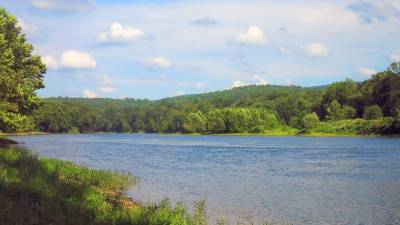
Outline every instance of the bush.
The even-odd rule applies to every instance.
[[[318,126],[320,122],[318,115],[314,112],[309,114],[308,114],[303,117],[301,123],[301,128],[306,131],[307,131],[314,128]]]

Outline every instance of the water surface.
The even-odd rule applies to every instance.
[[[241,137],[223,136],[167,136],[143,134],[82,134],[74,135],[22,136],[12,138],[21,142],[38,154],[72,161],[92,167],[133,173],[140,178],[140,184],[129,190],[128,194],[141,201],[158,201],[166,197],[174,201],[182,201],[189,205],[198,200],[205,199],[212,220],[217,217],[230,217],[232,222],[237,219],[248,220],[260,223],[266,220],[299,224],[400,224],[400,139],[393,138],[317,137],[257,137],[245,136]]]

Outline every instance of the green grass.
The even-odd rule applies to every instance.
[[[69,224],[73,225],[108,224],[118,224],[157,225],[161,224],[192,225],[201,225],[206,223],[204,203],[198,203],[197,208],[193,214],[189,214],[182,204],[172,205],[166,200],[158,204],[150,204],[144,205],[133,202],[124,195],[125,188],[135,183],[135,179],[129,175],[118,174],[108,171],[90,169],[68,162],[52,159],[36,157],[26,150],[15,147],[0,148],[0,201],[2,205],[0,212],[0,224],[55,224],[60,225]]]
[[[354,119],[334,121],[321,122],[319,126],[311,130],[310,130],[309,134],[312,136],[320,135],[327,136],[357,136],[361,135],[366,136],[366,135],[371,136],[376,136],[386,134],[392,123],[394,119],[390,118],[380,118],[374,120]]]

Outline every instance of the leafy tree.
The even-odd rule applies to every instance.
[[[33,49],[32,45],[27,42],[25,36],[18,25],[15,17],[6,12],[5,8],[0,8],[0,130],[9,131],[17,129],[34,109],[38,107],[41,102],[36,94],[36,90],[44,87],[43,79],[43,75],[46,71],[46,67],[41,61],[40,57],[32,54]]]
[[[318,126],[320,122],[318,115],[314,112],[311,113],[306,115],[302,118],[301,128],[306,131],[308,131]]]
[[[354,82],[354,81],[350,79],[346,79],[345,81],[340,82],[336,82],[330,85],[326,91],[325,92],[322,99],[322,105],[327,106],[333,101],[336,100],[339,104],[344,105],[352,105],[354,100],[360,92],[358,84]]]
[[[205,131],[206,129],[206,122],[205,117],[202,112],[193,112],[195,113],[190,113],[186,118],[185,123],[184,121],[183,127],[187,132],[192,133],[201,133]]]
[[[372,105],[374,106],[369,106],[365,108],[363,116],[364,119],[369,120],[375,119],[379,118],[383,116],[383,113],[381,109],[378,105]]]
[[[207,114],[207,131],[211,133],[221,133],[225,132],[226,127],[225,126],[224,116],[220,109],[216,109],[211,111]]]
[[[35,111],[32,115],[32,117],[36,123],[36,127],[45,132],[61,133],[66,132],[70,130],[72,126],[71,119],[70,115],[68,113],[68,109],[62,103],[51,101],[53,102],[46,102],[40,109]]]
[[[327,114],[327,116],[326,116],[328,120],[337,120],[342,119],[342,107],[340,103],[336,100],[333,100],[329,105],[326,110]]]
[[[400,63],[392,63],[390,67],[384,72],[380,72],[375,75],[369,80],[364,83],[362,88],[364,96],[365,101],[370,105],[378,105],[382,110],[384,116],[394,116],[396,112],[395,111],[396,108],[400,107],[400,73],[399,69],[400,67]]]

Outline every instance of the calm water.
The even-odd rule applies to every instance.
[[[14,137],[15,140],[22,142],[38,154],[72,161],[92,167],[132,172],[140,178],[140,184],[129,191],[129,195],[140,201],[157,201],[166,197],[191,205],[193,201],[204,199],[211,214],[211,218],[226,216],[237,219],[249,219],[257,223],[265,220],[301,224],[400,224],[400,139],[390,138],[352,138],[346,137],[328,138],[306,137],[231,137],[209,136],[173,136],[116,134],[97,134],[93,135],[58,135]]]

